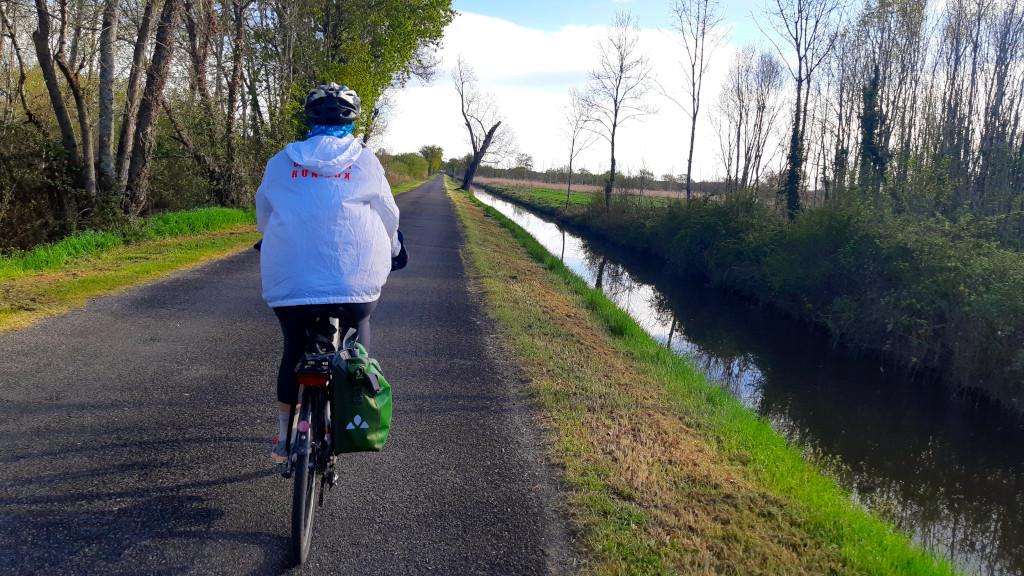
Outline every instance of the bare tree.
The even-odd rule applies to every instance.
[[[741,190],[758,184],[770,140],[782,108],[782,64],[770,53],[760,52],[752,46],[746,46],[736,53],[731,64],[716,106],[715,121],[727,174],[727,184],[735,190]]]
[[[595,121],[600,127],[599,134],[610,143],[610,173],[605,185],[606,209],[610,209],[610,198],[614,188],[616,171],[615,144],[618,129],[622,124],[655,112],[644,100],[651,86],[651,65],[647,57],[638,50],[640,29],[636,17],[628,12],[618,12],[605,40],[599,41],[600,59],[598,69],[591,71],[587,97]]]
[[[597,138],[597,134],[591,129],[594,119],[586,97],[574,87],[570,91],[570,104],[563,112],[566,122],[563,132],[569,143],[569,156],[567,186],[566,209],[569,206],[573,173],[573,166],[576,158],[582,151],[593,145]]]
[[[119,188],[123,188],[127,185],[129,165],[134,140],[139,108],[142,96],[141,88],[143,79],[147,71],[146,51],[151,39],[155,13],[160,4],[160,0],[146,0],[146,4],[140,21],[134,49],[127,87],[121,125],[119,130],[117,152],[115,160],[115,171]]]
[[[37,58],[38,65],[43,76],[48,95],[59,126],[62,145],[73,165],[78,166],[83,166],[83,156],[76,138],[73,126],[56,73],[55,62],[56,58],[50,47],[49,42],[51,35],[51,16],[49,7],[44,0],[34,0],[38,19],[38,25],[32,36]],[[59,27],[61,31],[59,46],[63,47],[65,35],[62,21]]]
[[[451,73],[454,86],[460,97],[462,115],[467,129],[472,150],[472,159],[468,165],[460,189],[468,191],[477,170],[481,164],[498,161],[504,158],[512,148],[511,132],[502,126],[504,121],[492,96],[479,90],[476,85],[478,79],[473,69],[460,55],[456,64]]]
[[[644,197],[647,192],[654,189],[655,178],[654,173],[650,170],[646,160],[642,159],[639,167],[636,173],[631,175],[632,188],[637,198],[636,202],[637,206],[642,206],[644,201]]]
[[[697,120],[700,108],[700,101],[703,79],[710,65],[711,57],[716,49],[724,43],[727,35],[719,26],[723,20],[722,7],[716,0],[673,0],[672,10],[673,16],[670,26],[683,36],[682,43],[687,58],[682,66],[687,82],[685,87],[690,97],[688,108],[676,99],[667,95],[671,101],[690,113],[691,125],[685,185],[687,199],[691,199],[691,176]]]
[[[148,199],[147,182],[149,174],[149,166],[156,137],[156,124],[174,48],[174,41],[179,17],[183,7],[183,0],[165,0],[157,31],[154,54],[147,73],[147,80],[140,104],[137,124],[130,159],[126,189],[125,208],[127,213],[136,217],[145,210]]]
[[[1004,3],[1002,12],[992,16],[987,27],[987,39],[991,72],[985,83],[985,102],[983,114],[981,137],[978,146],[978,160],[971,203],[978,209],[990,213],[1007,212],[1007,206],[1003,205],[1004,198],[990,198],[991,193],[1009,188],[1013,179],[1011,170],[1013,150],[1020,119],[1011,122],[1011,115],[1005,112],[1010,101],[1013,81],[1012,67],[1020,62],[1020,56],[1024,49],[1024,8],[1018,0],[1008,0]]]
[[[766,34],[785,61],[786,51],[779,42],[787,45],[794,58],[788,61],[790,74],[795,83],[795,102],[788,160],[788,170],[784,189],[787,199],[787,207],[791,218],[801,209],[800,196],[804,157],[804,142],[812,82],[815,70],[822,64],[833,49],[839,34],[839,27],[845,0],[772,0],[764,12],[768,23],[780,38],[780,41]]]
[[[18,63],[18,76],[17,85],[8,91],[9,102],[14,100],[15,92],[19,99],[27,121],[41,131],[44,131],[43,125],[35,115],[28,104],[25,93],[25,84],[27,79],[26,70],[26,65],[19,42],[19,32],[17,24],[19,20],[17,10],[19,6],[12,4],[6,7],[0,5],[0,31],[4,32],[0,39],[0,46],[4,37],[8,38],[10,43],[10,51],[14,60]],[[13,114],[13,110],[6,111]],[[1,55],[4,50],[0,50]]]

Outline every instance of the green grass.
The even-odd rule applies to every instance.
[[[392,194],[397,195],[411,190],[433,179],[434,177],[420,180],[413,180],[401,183],[392,187]]]
[[[566,203],[566,190],[561,190],[533,187],[500,186],[496,187],[489,186],[488,188],[496,188],[511,197],[531,202],[539,207],[550,209],[556,209],[564,207]],[[569,204],[583,206],[588,205],[596,194],[574,191],[570,193]]]
[[[215,207],[159,214],[143,219],[138,227],[128,227],[108,232],[87,231],[79,232],[57,243],[40,246],[23,253],[0,257],[0,278],[18,275],[28,272],[56,271],[75,260],[99,254],[117,247],[142,241],[186,235],[200,234],[243,224],[255,223],[255,213],[251,211]]]
[[[528,367],[546,421],[552,422],[555,460],[563,464],[570,491],[570,505],[593,573],[780,574],[953,574],[951,566],[912,546],[908,539],[852,502],[834,480],[803,459],[800,448],[790,445],[766,423],[717,386],[708,383],[692,366],[654,341],[600,292],[590,288],[523,230],[491,208],[480,206],[487,216],[500,223],[535,262],[551,273],[535,284],[519,289],[531,273],[503,271],[516,268],[511,255],[500,253],[486,233],[467,234],[467,238],[488,246],[467,248],[476,271],[484,280],[492,313],[499,320],[521,366]],[[587,321],[563,306],[545,317],[540,312],[561,291],[568,294],[604,336],[583,331],[558,335],[561,325],[585,326]],[[621,419],[630,422],[659,421],[662,425],[642,425],[635,441],[622,447],[622,428],[612,425]],[[691,434],[702,446],[680,455],[688,445],[659,451],[650,444],[672,444]],[[588,356],[586,341],[609,340],[615,353]],[[621,370],[629,373],[616,387],[609,384]],[[536,294],[547,294],[544,283],[555,285],[551,294],[537,300]],[[685,475],[678,470],[695,461],[699,463]],[[734,487],[721,480],[736,473]],[[640,381],[640,392],[628,388]]]
[[[137,226],[106,232],[89,231],[77,233],[57,243],[38,247],[30,251],[0,258],[0,332],[28,326],[44,317],[62,313],[85,304],[90,298],[110,294],[128,287],[148,282],[174,272],[232,254],[250,247],[259,237],[254,228],[255,215],[252,211],[217,208],[207,208],[159,214],[142,220]]]
[[[202,233],[221,229],[240,224],[255,224],[255,212],[251,210],[244,210],[213,207],[190,210],[157,214],[145,219],[142,229],[144,239],[151,239]]]
[[[5,279],[0,285],[0,332],[26,327],[42,318],[62,313],[84,305],[91,298],[112,294],[129,287],[149,282],[180,270],[192,267],[248,249],[260,237],[252,225],[242,224],[204,233],[143,241],[115,247],[92,255],[78,258],[58,268],[40,272],[21,272]]]
[[[555,189],[525,186],[503,185],[475,184],[484,190],[510,201],[523,205],[545,215],[558,217],[566,214],[566,191],[562,189]],[[604,198],[603,192],[582,192],[572,191],[570,195],[568,211],[575,214],[579,213],[596,201],[603,204]],[[626,197],[634,204],[641,205],[648,207],[664,207],[674,200],[666,197],[648,195],[643,197],[631,196]]]
[[[566,201],[566,193],[564,189],[560,190],[534,187],[502,185],[474,184],[488,192],[497,195],[513,202],[519,203],[536,209],[541,212],[551,215],[557,214],[565,209]],[[588,206],[593,200],[596,194],[572,191],[570,195],[570,206]]]

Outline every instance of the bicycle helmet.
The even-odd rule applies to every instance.
[[[361,111],[360,104],[360,99],[354,90],[331,82],[330,84],[320,85],[310,90],[305,99],[304,106],[307,119],[311,125],[340,126],[352,123],[359,117]]]

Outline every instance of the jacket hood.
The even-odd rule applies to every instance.
[[[324,135],[312,137],[306,140],[288,144],[285,148],[285,152],[293,162],[311,170],[322,172],[340,171],[352,165],[359,157],[363,149],[361,144],[352,136],[338,138],[331,136]]]

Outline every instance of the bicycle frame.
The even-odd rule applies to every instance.
[[[327,376],[327,382],[322,388],[328,392],[327,398],[329,406],[330,392],[332,387],[331,376],[331,366],[336,355],[342,353],[356,337],[355,329],[350,328],[344,338],[341,337],[339,322],[335,317],[330,320],[335,329],[334,342],[335,351],[314,355],[306,354],[296,368],[296,374],[300,373],[303,365],[312,362],[319,362],[318,371]],[[296,437],[291,447],[290,457],[282,471],[282,476],[289,478],[293,470],[293,457],[299,455],[309,455],[311,441],[308,428],[304,429],[296,430]],[[310,388],[299,383],[296,387],[296,400],[292,403],[288,421],[287,438],[292,436],[292,424],[295,420],[297,406],[303,406],[302,399]],[[308,421],[300,416],[299,422]]]
[[[330,408],[333,389],[333,365],[337,356],[347,354],[346,348],[355,337],[355,331],[350,328],[344,339],[340,337],[338,320],[331,318],[335,328],[334,341],[335,351],[305,355],[296,368],[297,391],[296,402],[292,404],[287,437],[291,437],[291,424],[294,420],[297,407],[299,414],[295,439],[291,446],[288,460],[282,466],[282,475],[287,478],[295,475],[292,518],[292,548],[296,563],[301,564],[306,560],[311,543],[312,523],[316,506],[323,505],[325,484],[329,490],[337,483],[337,475],[334,470],[335,456],[333,449]],[[304,380],[299,376],[310,376]],[[310,385],[300,384],[304,381]]]

